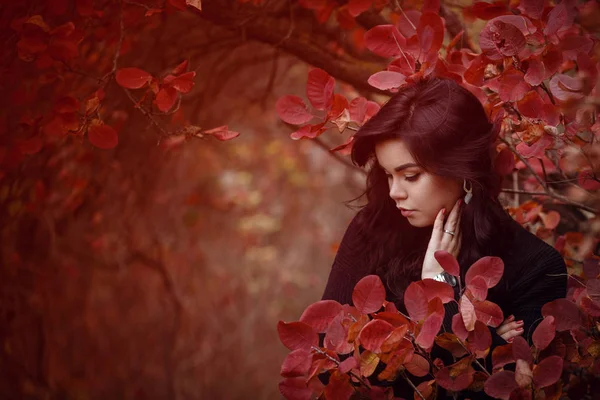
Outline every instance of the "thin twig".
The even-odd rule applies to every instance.
[[[361,168],[360,168],[353,164],[345,158],[336,153],[330,151],[330,150],[329,146],[324,143],[320,138],[315,138],[311,140],[315,143],[320,147],[324,149],[334,158],[338,161],[346,166],[351,168],[364,174],[366,174],[366,171]]]
[[[404,371],[401,371],[401,374],[403,377],[408,383],[411,386],[415,393],[416,394],[423,400],[427,400],[426,399],[423,395],[412,382],[408,377]]]
[[[528,168],[535,178],[545,190],[549,190],[546,184],[542,179],[535,171],[531,165],[516,149],[509,141],[504,138],[500,138],[501,141],[506,144],[509,148],[525,165]]]
[[[337,360],[329,355],[318,347],[312,345],[311,349],[322,355],[323,355],[329,360],[336,364],[337,367],[339,367],[340,363],[341,362]],[[370,387],[362,378],[351,371],[347,373],[352,376],[358,380],[361,384],[368,388]]]

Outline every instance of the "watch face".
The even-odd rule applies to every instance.
[[[445,276],[446,282],[452,286],[452,287],[456,286],[457,282],[457,278],[452,275],[446,273],[444,276]]]

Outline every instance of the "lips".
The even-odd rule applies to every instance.
[[[407,217],[414,213],[415,210],[408,210],[403,208],[399,208],[401,212],[402,216]]]

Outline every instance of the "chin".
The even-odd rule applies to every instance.
[[[407,218],[408,221],[410,225],[417,228],[421,228],[431,226],[433,225],[433,222],[429,223],[420,219]]]

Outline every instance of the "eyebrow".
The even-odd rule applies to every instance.
[[[394,168],[395,173],[396,172],[399,172],[405,169],[412,167],[418,167],[418,165],[414,163],[406,163],[401,165],[400,165]]]

